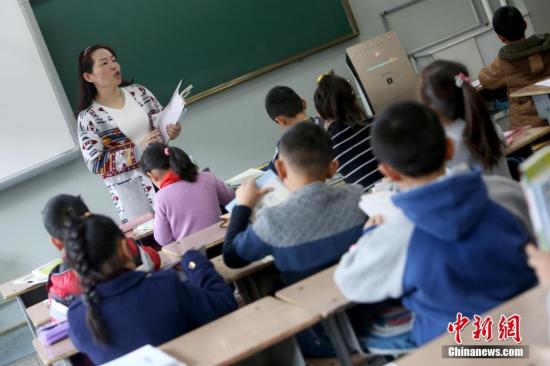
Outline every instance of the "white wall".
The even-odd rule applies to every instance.
[[[235,87],[191,106],[181,135],[175,144],[190,152],[202,167],[209,166],[220,178],[227,178],[271,158],[275,144],[281,133],[277,126],[267,118],[263,105],[264,96],[272,86],[282,84],[291,86],[311,103],[316,78],[321,73],[333,69],[338,73],[351,78],[345,65],[345,47],[385,32],[379,14],[383,10],[404,2],[404,0],[349,0],[361,32],[359,38],[306,58]],[[81,158],[54,169],[47,173],[0,192],[0,229],[2,244],[0,248],[0,282],[5,281],[22,274],[58,255],[48,242],[48,238],[42,226],[40,212],[46,201],[55,194],[62,193],[81,194],[92,211],[116,217],[110,198],[100,179],[87,171]],[[319,21],[319,26],[330,26],[330,19]],[[9,87],[2,87],[0,94],[9,92]],[[314,112],[310,104],[309,113]]]

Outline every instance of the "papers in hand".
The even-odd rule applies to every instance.
[[[251,220],[254,221],[256,213],[262,208],[267,207],[274,206],[283,202],[287,198],[290,193],[278,177],[273,171],[269,170],[263,175],[256,179],[256,183],[259,188],[266,187],[270,187],[274,189],[262,197],[262,198],[255,207],[252,215]],[[227,211],[231,213],[233,208],[236,206],[236,198],[226,206]]]
[[[255,169],[249,169],[225,181],[226,184],[233,188],[237,188],[246,181],[253,178],[256,179],[264,174],[265,172],[261,170]]]
[[[166,128],[171,124],[177,123],[184,114],[186,110],[185,107],[185,101],[179,91],[182,81],[180,80],[172,96],[170,101],[159,114],[157,114],[156,122],[154,127],[159,128],[162,138],[166,144],[169,140],[168,134]],[[188,91],[191,89],[188,87],[181,93]]]
[[[123,356],[104,364],[103,366],[133,366],[137,365],[146,366],[185,366],[185,364],[180,362],[171,356],[161,350],[150,345],[146,345]]]

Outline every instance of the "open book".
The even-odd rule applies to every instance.
[[[523,174],[521,183],[528,203],[531,220],[538,240],[538,244],[540,248],[546,251],[550,251],[550,146],[547,146],[534,154],[521,165],[521,169]]]
[[[257,211],[264,207],[268,207],[277,205],[284,201],[288,196],[290,192],[288,190],[283,184],[277,175],[270,170],[256,179],[256,183],[259,188],[266,187],[271,187],[274,189],[265,195],[261,199],[254,209],[251,219],[254,222]],[[236,205],[236,198],[225,207],[230,214]]]
[[[149,345],[145,345],[123,356],[104,364],[103,366],[134,366],[138,365],[143,366],[185,366],[185,364],[180,362],[160,349]]]

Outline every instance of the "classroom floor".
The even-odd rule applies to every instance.
[[[24,365],[42,365],[35,356],[35,352],[32,343],[32,335],[26,324],[22,325],[1,336],[0,341],[0,366],[11,365],[23,366]]]

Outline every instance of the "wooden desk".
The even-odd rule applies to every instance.
[[[526,129],[520,132],[513,136],[513,140],[511,144],[507,146],[506,151],[506,155],[509,155],[524,147],[529,145],[538,139],[550,133],[550,125],[543,127],[535,127]]]
[[[35,349],[41,361],[46,365],[50,365],[54,363],[62,360],[78,353],[76,349],[69,338],[63,340],[49,346],[43,346],[39,340],[35,338],[32,342]]]
[[[190,249],[200,249],[204,248],[207,249],[216,245],[223,243],[228,228],[220,226],[222,222],[221,221],[217,223],[177,241],[162,247],[162,251],[166,251],[170,254],[181,255]]]
[[[348,346],[363,355],[364,355],[349,321],[347,315],[344,310],[354,304],[344,297],[334,282],[333,277],[337,265],[335,265],[294,284],[276,293],[276,297],[286,302],[302,307],[320,314],[322,317],[322,323],[325,328],[341,364],[345,366],[349,366],[353,365],[353,360],[348,350]]]
[[[464,344],[487,345],[515,344],[510,342],[506,343],[498,341],[498,320],[501,314],[509,315],[515,313],[521,315],[521,324],[522,344],[530,346],[530,359],[442,359],[442,346],[455,344],[453,335],[446,333],[423,347],[396,361],[398,366],[412,366],[429,365],[433,366],[446,365],[466,366],[483,365],[518,365],[541,366],[550,364],[550,342],[548,333],[550,329],[548,316],[546,311],[547,293],[543,288],[537,287],[518,296],[488,312],[492,316],[495,323],[493,327],[493,341],[489,343],[474,341],[471,336],[471,325],[467,326],[461,333]]]
[[[164,344],[160,348],[174,357],[190,366],[210,365],[228,365],[244,360],[252,355],[269,347],[275,345],[318,322],[321,317],[314,312],[288,304],[270,297],[265,297],[204,326]],[[288,357],[287,352],[278,352],[280,357]]]
[[[214,266],[217,272],[228,282],[235,282],[240,280],[256,272],[273,264],[274,260],[272,256],[268,256],[258,261],[253,262],[246,266],[242,268],[236,269],[230,268],[224,263],[222,254],[219,256],[215,257],[210,260]]]
[[[533,84],[523,88],[510,94],[510,97],[514,98],[523,97],[531,97],[534,103],[538,114],[541,119],[545,119],[550,121],[550,87],[546,86],[537,85]]]
[[[40,302],[26,309],[27,314],[33,325],[36,328],[48,322],[52,318],[50,317],[49,300],[47,299]]]
[[[550,94],[550,87],[542,86],[533,84],[528,86],[527,86],[516,91],[512,93],[510,93],[510,97],[514,98],[521,97],[525,97],[539,95]]]

